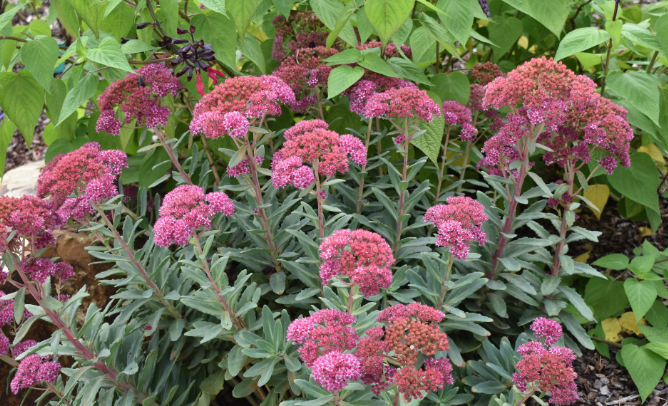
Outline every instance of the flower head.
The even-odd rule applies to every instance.
[[[381,288],[388,288],[392,282],[392,273],[390,267],[395,263],[391,248],[387,242],[378,234],[364,230],[338,230],[323,241],[320,247],[320,255],[323,262],[320,269],[320,276],[323,284],[327,284],[332,277],[338,275],[347,276],[352,283],[360,286],[360,291],[367,297],[378,294]]]
[[[0,355],[8,355],[9,353],[9,349],[10,343],[8,338],[1,332],[0,333]]]
[[[312,367],[312,374],[314,381],[330,392],[337,392],[345,388],[348,382],[357,381],[361,376],[360,362],[354,355],[347,353],[331,352],[317,358]]]
[[[281,79],[291,88],[295,95],[295,102],[289,106],[296,112],[301,113],[306,113],[309,106],[315,104],[316,100],[314,96],[317,91],[316,86],[326,86],[329,74],[332,69],[323,62],[323,60],[339,52],[336,49],[323,46],[317,46],[298,49],[293,56],[287,57],[283,59],[278,67],[274,70],[273,75]]]
[[[574,380],[577,376],[571,363],[577,358],[571,349],[553,345],[561,334],[561,326],[555,321],[543,318],[535,319],[531,327],[537,337],[545,339],[544,343],[536,341],[530,341],[521,345],[518,350],[522,358],[515,366],[517,371],[512,377],[519,390],[524,392],[537,390],[550,393],[552,403],[562,405],[573,403],[578,400],[577,387]]]
[[[307,48],[325,47],[328,34],[328,30],[312,11],[292,10],[287,19],[281,15],[277,16],[272,22],[276,29],[276,34],[274,38],[272,49],[272,57],[279,62],[284,60],[288,55],[285,45],[286,41],[288,50],[294,52]],[[334,49],[342,49],[342,43],[340,39],[336,39],[332,47]]]
[[[333,352],[343,352],[354,349],[358,342],[359,338],[355,330],[351,325],[355,322],[355,318],[350,314],[333,309],[326,309],[315,312],[311,316],[293,321],[287,329],[287,339],[300,346],[299,351],[300,357],[310,368],[320,356]]]
[[[359,140],[350,135],[340,135],[333,131],[327,130],[327,124],[321,120],[300,122],[285,132],[285,141],[281,150],[274,154],[272,165],[272,182],[275,188],[280,188],[290,184],[301,189],[307,188],[315,179],[314,172],[305,165],[310,164],[317,168],[318,174],[330,177],[338,173],[345,173],[349,171],[348,161],[349,157],[356,163],[360,165],[366,165],[366,148]]]
[[[33,241],[36,249],[42,249],[49,245],[54,245],[55,241],[52,232],[61,227],[64,223],[64,219],[55,210],[51,202],[31,195],[25,195],[20,198],[16,198],[8,196],[0,196],[0,224],[3,228],[3,238],[2,245],[7,246],[7,227],[12,230],[16,231],[18,235],[30,241]],[[9,242],[10,249],[15,246],[15,241]]]
[[[446,205],[437,205],[430,208],[427,212],[424,217],[425,222],[431,222],[437,227],[438,231],[436,243],[439,246],[448,247],[453,256],[459,259],[465,260],[468,256],[469,250],[469,246],[472,242],[476,242],[480,245],[486,244],[486,235],[480,227],[488,219],[483,205],[469,197],[449,197]]]
[[[124,122],[129,125],[135,118],[138,125],[145,125],[151,128],[166,125],[171,111],[169,107],[160,105],[160,99],[170,95],[175,96],[181,88],[180,81],[163,64],[149,64],[136,70],[136,73],[130,73],[124,78],[114,82],[97,98],[101,112],[96,125],[96,132],[105,131],[114,135],[120,135],[121,120],[115,117],[115,108],[120,106],[120,111],[125,112]]]
[[[295,101],[295,95],[288,85],[276,76],[267,75],[263,76],[240,76],[227,79],[202,98],[195,106],[189,130],[194,134],[201,133],[210,138],[216,138],[226,134],[238,138],[247,124],[240,119],[239,115],[243,115],[247,119],[254,119],[269,116],[276,116],[281,115],[281,104],[292,105]],[[233,112],[240,113],[230,116],[226,115]]]
[[[487,62],[474,65],[471,71],[471,74],[474,82],[476,82],[483,86],[487,85],[499,77],[503,77],[504,75],[499,66],[492,62]]]
[[[166,195],[160,210],[160,217],[154,227],[156,245],[167,246],[172,244],[185,245],[193,234],[193,230],[200,228],[210,228],[212,217],[221,212],[228,217],[234,213],[234,204],[224,192],[213,192],[206,194],[199,186],[189,185],[181,185]]]
[[[393,88],[412,87],[417,87],[411,82],[397,78],[385,76],[369,70],[365,68],[365,72],[361,79],[352,86],[344,91],[342,95],[346,96],[350,102],[350,110],[355,113],[363,116],[368,101],[374,94],[381,93]],[[389,46],[385,48],[388,50]]]
[[[557,321],[541,317],[538,317],[531,325],[531,330],[533,331],[537,338],[541,339],[546,345],[551,345],[556,343],[562,335],[562,327]]]
[[[30,387],[40,383],[52,383],[56,381],[60,371],[60,364],[54,361],[46,362],[38,354],[32,354],[22,359],[18,367],[16,374],[12,380],[10,386],[11,391],[16,395],[21,389]]]
[[[371,387],[373,393],[377,394],[391,383],[395,383],[407,399],[422,398],[424,392],[436,391],[453,382],[451,365],[448,359],[435,359],[436,352],[448,350],[448,340],[446,334],[440,331],[438,324],[445,316],[441,311],[419,303],[412,303],[408,305],[395,305],[381,311],[376,320],[384,325],[380,327],[374,327],[366,331],[366,336],[361,339],[356,353],[362,368],[362,381]],[[385,364],[386,355],[391,355],[396,366]],[[424,358],[424,366],[419,368],[418,361]]]
[[[370,97],[365,107],[364,116],[371,118],[381,117],[390,118],[406,118],[411,119],[416,118],[431,122],[434,116],[441,115],[439,107],[424,90],[420,90],[414,87],[403,87],[401,88],[392,88],[384,92],[375,94]]]
[[[58,155],[45,166],[38,180],[37,189],[37,195],[41,198],[49,197],[51,202],[63,217],[67,218],[72,217],[81,221],[85,215],[96,213],[90,202],[103,202],[117,195],[118,191],[116,181],[123,168],[127,168],[127,156],[124,152],[116,150],[101,150],[99,144],[93,142],[85,144],[73,152]]]

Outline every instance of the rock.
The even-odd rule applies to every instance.
[[[0,195],[6,195],[15,197],[19,197],[23,195],[35,195],[37,191],[37,180],[41,172],[45,165],[45,160],[40,160],[42,161],[32,162],[18,167],[7,172],[2,179],[2,185],[0,188]]]
[[[610,395],[610,391],[607,385],[600,388],[599,393],[604,396],[608,396]]]

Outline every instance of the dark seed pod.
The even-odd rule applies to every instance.
[[[183,35],[188,33],[190,31],[178,28],[177,29],[177,34],[179,35]]]
[[[133,40],[133,38],[121,38],[121,44],[124,44],[131,40]]]
[[[189,28],[189,31],[192,35],[195,31],[196,29],[192,24]]]
[[[143,29],[149,26],[151,26],[154,24],[150,22],[145,22],[136,25],[136,29]]]
[[[190,81],[191,81],[191,80],[193,76],[193,71],[191,68],[188,72],[187,76],[187,80]]]
[[[478,0],[481,7],[484,13],[485,13],[488,18],[491,18],[491,15],[487,1],[488,0]],[[620,0],[616,0],[618,1]]]
[[[191,70],[188,66],[184,66],[180,71],[176,73],[176,76],[179,77],[186,73],[187,71]]]
[[[138,76],[138,85],[141,87],[145,87],[146,85],[146,84],[142,76]]]
[[[177,44],[184,44],[189,43],[189,41],[185,39],[181,39],[177,38],[172,40],[172,43]]]
[[[179,56],[178,56],[172,60],[171,63],[173,65],[177,65],[183,62],[183,59]]]

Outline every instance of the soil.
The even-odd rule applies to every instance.
[[[611,361],[594,351],[585,351],[582,357],[578,358],[574,364],[575,369],[578,374],[577,382],[580,398],[578,404],[602,406],[615,405],[641,405],[639,394],[628,372],[613,360],[615,351],[611,350]],[[642,405],[649,406],[668,406],[668,386],[662,381]]]

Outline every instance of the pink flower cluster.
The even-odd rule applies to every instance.
[[[167,247],[172,244],[184,246],[197,228],[210,228],[212,219],[215,214],[222,213],[229,218],[234,212],[234,204],[224,192],[213,192],[205,194],[201,187],[193,185],[181,185],[166,195],[159,212],[160,216],[154,227],[156,245]]]
[[[360,140],[350,135],[341,135],[327,129],[328,124],[321,120],[313,120],[311,121],[301,121],[284,133],[285,141],[282,148],[274,154],[272,162],[272,182],[275,188],[283,188],[289,184],[301,189],[307,188],[315,179],[314,172],[305,164],[312,164],[319,174],[328,177],[334,176],[336,172],[345,173],[349,170],[348,157],[361,166],[366,165],[366,148]]]
[[[30,258],[23,261],[21,265],[23,271],[33,280],[42,284],[50,277],[57,278],[61,281],[71,280],[74,276],[73,267],[65,262],[52,263],[48,258]]]
[[[96,132],[105,131],[114,135],[119,135],[122,123],[116,116],[115,108],[120,106],[120,111],[125,112],[124,122],[129,125],[135,118],[139,126],[144,124],[150,128],[166,125],[172,109],[160,105],[160,99],[169,95],[175,96],[181,88],[180,82],[167,67],[161,64],[149,64],[136,70],[136,73],[129,73],[125,78],[114,82],[97,98],[101,112],[96,125]]]
[[[394,305],[382,311],[377,318],[378,322],[383,323],[383,327],[375,327],[367,330],[366,336],[360,340],[356,354],[361,361],[363,383],[370,385],[373,393],[377,394],[391,383],[397,384],[399,391],[409,400],[423,398],[423,392],[432,392],[437,391],[454,382],[451,363],[446,359],[435,359],[436,352],[449,349],[447,335],[439,330],[438,324],[445,316],[441,311],[419,303],[412,303],[408,305]],[[393,361],[400,366],[393,366],[384,362],[391,355]],[[417,368],[420,356],[425,357],[423,368]]]
[[[361,79],[341,94],[346,96],[350,102],[350,110],[355,113],[363,115],[369,98],[375,94],[383,92],[392,88],[415,87],[412,82],[403,80],[396,78],[384,76],[369,70],[365,70],[365,72]]]
[[[314,363],[312,367],[312,373],[313,379],[325,389],[335,393],[345,388],[348,382],[352,382],[357,381],[362,375],[360,363],[357,357],[349,353],[331,352],[318,358]]]
[[[338,230],[323,241],[320,247],[320,255],[323,262],[320,268],[320,275],[323,285],[328,283],[333,276],[340,275],[348,277],[351,283],[359,285],[361,292],[367,297],[378,294],[381,288],[388,288],[392,282],[392,273],[390,268],[395,261],[391,248],[387,242],[378,234],[364,230]]]
[[[250,173],[250,162],[246,159],[233,166],[228,166],[227,171],[227,175],[231,177],[237,178],[242,175]],[[264,158],[260,156],[255,156],[255,160],[258,166],[262,164]]]
[[[472,242],[476,242],[480,245],[484,245],[487,239],[486,235],[480,227],[488,219],[483,205],[469,197],[460,197],[447,197],[447,204],[436,205],[428,209],[424,217],[424,221],[433,223],[438,229],[436,244],[439,246],[447,247],[455,258],[466,260],[469,252],[469,247]]]
[[[472,142],[475,141],[478,131],[472,124],[472,114],[470,109],[456,101],[446,101],[442,103],[442,110],[445,121],[449,126],[461,126],[460,137],[462,141]]]
[[[105,202],[118,194],[117,178],[127,165],[127,156],[124,152],[117,150],[101,150],[98,143],[93,142],[85,144],[73,152],[58,155],[45,166],[38,180],[37,195],[41,198],[49,197],[53,205],[65,219],[72,217],[81,221],[85,215],[96,213],[90,202]]]
[[[423,398],[423,391],[430,392],[437,391],[454,382],[452,375],[452,366],[448,359],[435,359],[436,352],[449,349],[447,335],[440,331],[438,324],[446,315],[428,306],[417,303],[395,305],[386,309],[378,315],[377,321],[384,325],[367,329],[364,337],[360,340],[352,324],[356,321],[353,316],[337,310],[321,310],[306,318],[296,319],[287,329],[287,339],[298,345],[301,359],[310,367],[315,381],[329,391],[336,392],[344,388],[348,382],[360,380],[371,387],[373,393],[378,394],[393,382],[408,400]],[[418,362],[424,359],[424,365],[420,369]]]
[[[311,368],[319,357],[333,352],[340,353],[354,349],[357,345],[359,338],[352,324],[356,321],[353,315],[333,309],[324,309],[314,313],[309,317],[297,319],[290,324],[287,330],[287,339],[301,346],[298,350],[302,361]]]
[[[0,333],[0,355],[7,355],[9,354],[9,350],[10,344],[9,340],[1,331]]]
[[[474,82],[478,83],[483,86],[485,86],[493,81],[498,77],[503,77],[504,75],[499,66],[492,62],[486,62],[474,65],[471,71],[471,75]]]
[[[11,391],[16,395],[22,389],[30,387],[40,383],[54,383],[57,379],[60,373],[61,366],[59,362],[53,361],[48,361],[36,354],[32,354],[22,359],[19,365],[16,374],[12,380],[10,386]]]
[[[315,104],[317,99],[315,98],[316,86],[326,86],[329,74],[332,69],[323,62],[323,60],[339,52],[336,49],[323,46],[318,46],[311,48],[306,48],[298,49],[293,56],[287,57],[281,61],[281,64],[274,70],[273,74],[284,81],[294,92],[296,99],[290,106],[297,113],[306,113],[309,107]]]
[[[534,321],[531,327],[537,337],[545,338],[545,342],[531,341],[521,345],[518,349],[518,353],[524,357],[515,366],[517,372],[512,376],[515,384],[521,392],[536,391],[549,392],[551,397],[551,403],[562,405],[570,404],[576,402],[579,398],[575,381],[577,375],[573,368],[572,363],[576,358],[575,354],[570,349],[553,345],[561,335],[561,327],[556,321],[541,318]]]
[[[424,90],[420,90],[414,87],[404,87],[400,88],[392,88],[381,93],[375,93],[369,99],[364,110],[364,116],[371,118],[381,117],[390,118],[403,118],[412,119],[416,118],[431,122],[434,116],[439,116],[441,113],[439,107],[429,95]]]
[[[194,134],[203,134],[209,138],[217,138],[226,134],[236,138],[242,137],[246,134],[249,125],[248,120],[269,116],[276,116],[281,115],[281,104],[291,105],[295,104],[295,95],[288,85],[282,80],[275,76],[268,75],[264,76],[241,76],[230,78],[218,85],[209,93],[204,96],[195,106],[192,120],[190,124],[190,131]]]
[[[55,244],[55,239],[52,232],[64,225],[65,219],[56,212],[51,202],[39,198],[34,196],[25,195],[20,198],[5,196],[0,196],[0,224],[3,228],[2,246],[6,247],[8,243],[10,249],[16,248],[16,240],[7,242],[7,227],[15,231],[21,237],[34,243],[34,249],[41,249],[47,246]]]
[[[14,317],[14,299],[2,300],[0,299],[0,329],[5,325],[11,324]],[[33,316],[29,311],[25,310],[24,309],[23,319],[27,319]],[[0,298],[2,298],[7,295],[4,292],[0,291]]]
[[[582,161],[587,164],[591,159],[590,147],[600,149],[606,156],[599,162],[610,174],[618,164],[630,166],[629,147],[633,132],[626,118],[627,111],[596,93],[596,84],[585,75],[576,75],[560,62],[542,57],[529,61],[503,77],[498,77],[486,86],[482,107],[486,109],[508,107],[512,110],[507,119],[507,124],[494,136],[489,139],[482,150],[487,155],[480,165],[487,167],[494,174],[501,174],[503,168],[517,158],[516,143],[524,137],[537,137],[537,141],[553,150],[545,153],[543,158],[547,164],[555,163],[563,167],[568,162]]]

